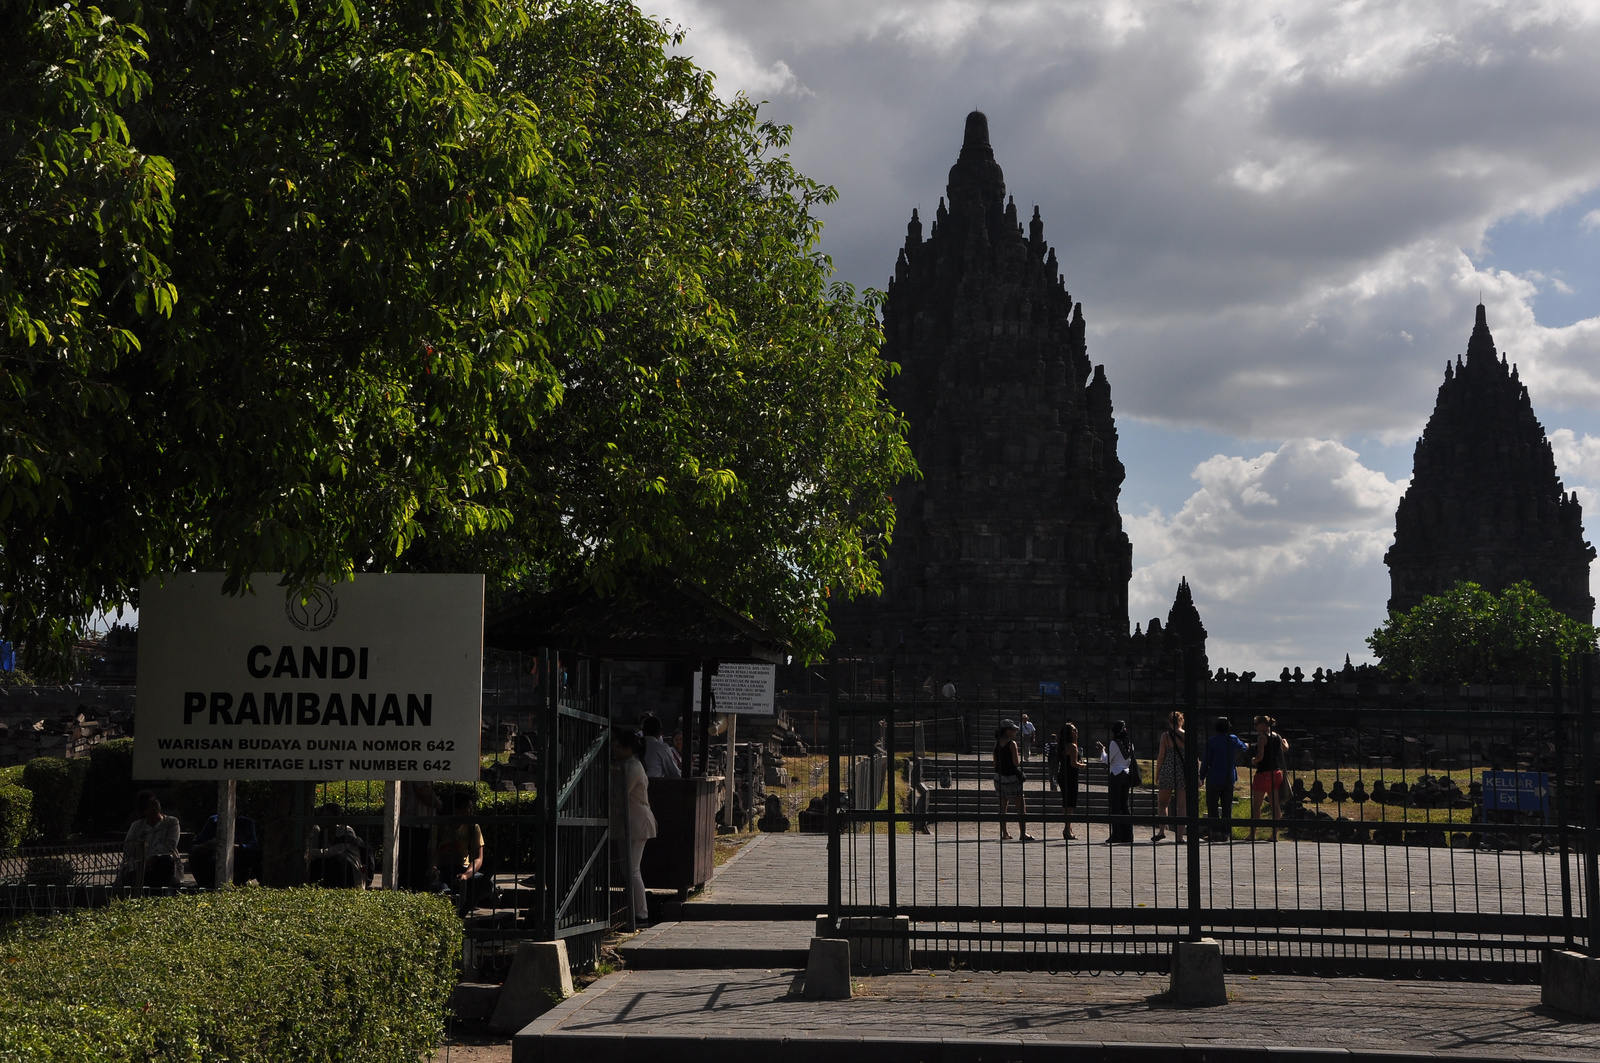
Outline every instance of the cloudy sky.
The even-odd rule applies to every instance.
[[[684,51],[717,73],[722,92],[746,91],[795,130],[791,154],[806,174],[837,186],[841,200],[825,213],[824,245],[843,280],[883,287],[912,207],[936,205],[970,109],[988,113],[994,149],[1020,209],[1039,204],[1067,283],[1089,320],[1090,357],[1110,374],[1128,477],[1121,506],[1134,547],[1133,618],[1164,617],[1179,576],[1188,575],[1210,632],[1212,663],[1261,672],[1364,658],[1363,638],[1383,618],[1393,514],[1447,359],[1464,352],[1480,292],[1499,348],[1519,364],[1567,482],[1584,500],[1593,539],[1600,531],[1600,4],[1428,2],[1133,3],[975,0],[645,0],[645,10],[688,28]]]

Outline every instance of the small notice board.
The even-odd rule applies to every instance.
[[[711,678],[714,712],[755,715],[775,715],[775,666],[771,664],[751,663],[721,663]],[[701,705],[701,673],[697,671],[694,677],[694,711],[699,712]]]

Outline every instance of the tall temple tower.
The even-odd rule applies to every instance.
[[[1122,663],[1127,651],[1131,548],[1117,506],[1122,479],[1109,385],[1102,366],[1091,367],[1086,354],[1084,317],[1063,285],[1055,251],[1046,245],[1037,207],[1025,231],[991,148],[986,117],[977,111],[967,117],[964,141],[926,240],[914,209],[884,307],[885,357],[903,368],[889,384],[889,400],[906,415],[923,479],[902,483],[895,492],[897,523],[884,574],[885,594],[835,610],[840,653],[895,656],[897,673],[926,687],[953,679],[969,697],[974,687],[1032,690],[1038,681],[1057,681],[1070,691],[1097,680]]]
[[[1498,355],[1480,303],[1465,362],[1448,363],[1432,415],[1415,450],[1413,478],[1397,509],[1395,542],[1384,558],[1391,571],[1390,611],[1402,611],[1417,605],[1424,596],[1444,593],[1458,581],[1473,581],[1495,592],[1526,579],[1562,613],[1587,624],[1593,619],[1594,601],[1589,592],[1589,567],[1597,552],[1584,538],[1581,507],[1575,493],[1568,495],[1556,472],[1552,451],[1516,369]]]

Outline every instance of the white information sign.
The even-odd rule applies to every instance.
[[[775,715],[775,666],[771,664],[749,663],[721,663],[711,679],[713,698],[713,711],[721,713],[759,715]],[[694,678],[693,710],[699,712],[701,705],[701,673],[697,671]]]
[[[141,588],[133,777],[143,779],[338,780],[342,779],[473,780],[479,777],[484,581],[482,575],[364,574],[349,582],[317,587],[307,600],[277,586],[278,577],[268,573],[253,578],[254,595],[223,596],[221,573],[184,573],[148,581]]]

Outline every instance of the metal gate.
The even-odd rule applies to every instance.
[[[429,889],[429,855],[444,831],[476,827],[484,838],[484,880],[472,895],[460,899],[466,942],[465,967],[486,978],[508,966],[519,940],[566,940],[573,967],[591,967],[598,957],[600,940],[612,924],[612,857],[610,841],[609,676],[603,661],[547,648],[530,654],[491,650],[485,653],[479,783],[435,783],[421,799],[413,786],[402,799],[400,888]],[[314,809],[306,821],[324,836],[349,825],[376,851],[382,839],[382,782],[319,784]]]
[[[877,699],[848,696],[832,682],[829,709],[829,916],[838,932],[909,937],[917,966],[1162,970],[1177,940],[1219,939],[1230,970],[1536,980],[1538,955],[1546,947],[1600,946],[1591,657],[1565,669],[1577,681],[1571,699],[1553,687],[1377,692],[1344,685],[1278,684],[1265,700],[1259,687],[1192,682],[1165,703],[899,701],[891,680]],[[1208,823],[1198,761],[1218,717],[1248,736],[1254,715],[1269,715],[1290,745],[1279,815],[1273,818],[1270,794],[1252,819],[1249,767],[1238,767],[1238,812],[1229,824]],[[1042,748],[1070,720],[1087,754],[1123,720],[1131,733],[1147,785],[1134,788],[1128,812],[1114,815],[1104,767],[1086,767],[1068,842],[1062,836],[1067,817]],[[1037,841],[1002,841],[990,757],[998,722],[1029,714],[1037,744],[1024,768],[1024,822]],[[1171,807],[1159,808],[1154,769],[1159,740],[1174,710],[1187,716],[1185,752]],[[1113,827],[1133,831],[1133,844],[1106,844]]]

